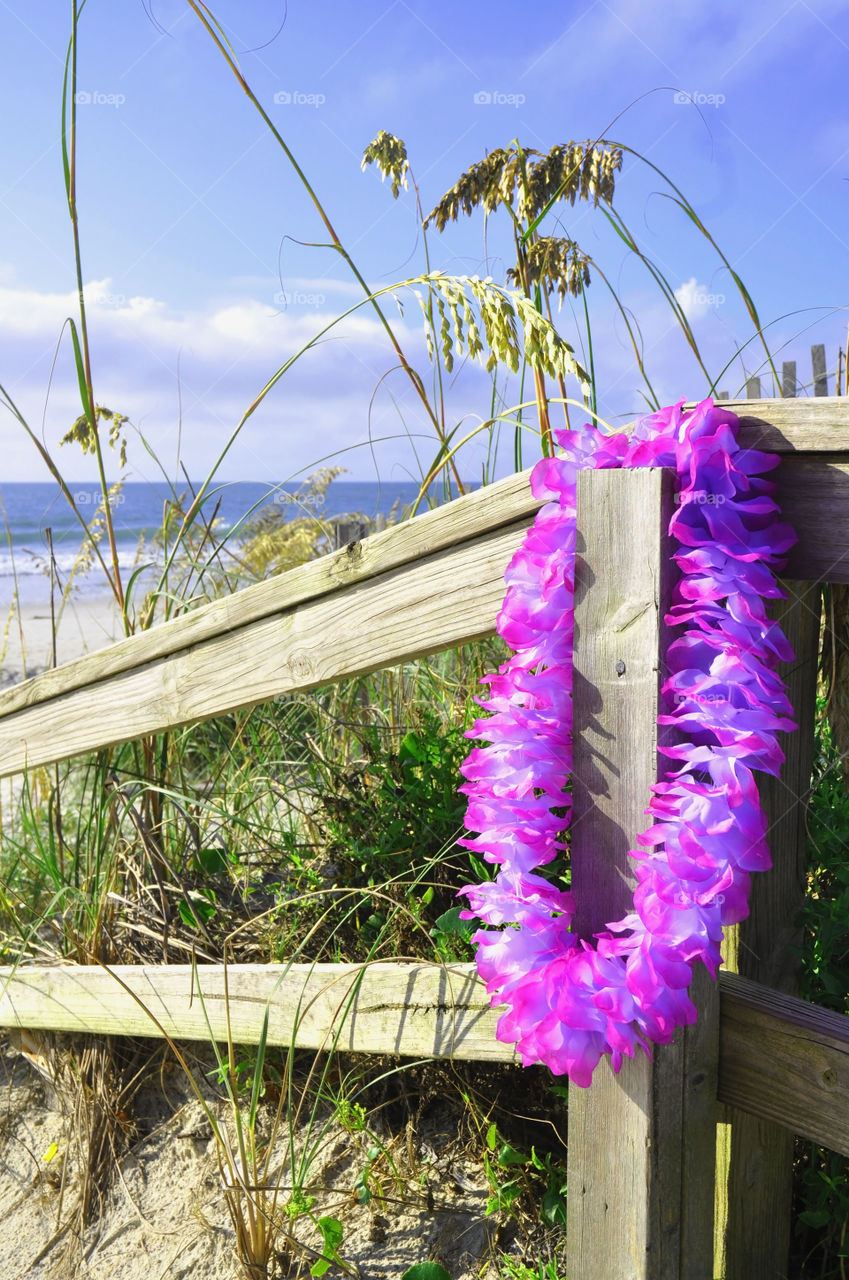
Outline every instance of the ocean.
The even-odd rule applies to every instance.
[[[59,581],[63,583],[76,564],[84,531],[59,486],[51,482],[0,484],[0,518],[6,527],[0,531],[0,613],[8,609],[17,582],[20,603],[42,602],[49,596],[50,562],[47,530],[52,534],[54,564]],[[323,501],[298,502],[296,488],[281,488],[258,482],[234,482],[215,485],[203,504],[207,520],[215,513],[223,529],[232,529],[250,513],[256,514],[267,502],[284,508],[289,518],[308,514],[327,522],[346,515],[388,515],[397,502],[402,508],[414,502],[419,486],[413,481],[367,482],[337,480],[330,483]],[[172,494],[167,484],[129,482],[113,497],[112,508],[121,568],[128,574],[138,563],[139,546],[161,526],[164,505]],[[101,499],[100,488],[89,484],[69,484],[76,510],[90,523]],[[75,576],[75,589],[79,594],[96,595],[105,592],[102,571],[95,570]],[[185,505],[191,501],[187,483]]]

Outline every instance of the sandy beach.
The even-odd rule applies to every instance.
[[[53,631],[49,603],[25,603],[19,605],[19,611],[8,626],[4,635],[0,668],[0,686],[6,687],[53,665]],[[56,665],[61,665],[85,654],[93,652],[121,638],[123,634],[113,598],[108,595],[92,595],[69,600],[58,619],[56,634]]]
[[[49,603],[24,602],[6,629],[0,644],[0,691],[53,665],[53,631]],[[93,652],[121,638],[122,630],[112,597],[107,595],[91,595],[68,601],[60,618],[56,633],[56,665],[62,665],[85,654]],[[16,797],[20,791],[22,777],[17,775],[0,779],[0,829],[14,811]],[[8,619],[8,606],[3,612]]]

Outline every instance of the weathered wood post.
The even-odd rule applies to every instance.
[[[798,917],[803,903],[806,862],[806,805],[811,775],[819,633],[819,585],[785,580],[788,598],[772,611],[794,648],[796,661],[781,668],[800,729],[781,742],[787,756],[779,779],[759,776],[759,792],[769,820],[768,838],[774,866],[770,872],[753,877],[749,917],[727,932],[723,951],[725,967],[775,990],[795,994],[801,933]],[[788,1129],[731,1107],[725,1107],[719,1134],[718,1172],[727,1167],[727,1182],[718,1177],[718,1221],[727,1218],[717,1243],[716,1274],[726,1280],[783,1280],[787,1273],[791,1222],[791,1192],[794,1137]]]
[[[804,897],[806,860],[806,807],[811,776],[819,642],[820,584],[785,580],[787,599],[772,610],[794,649],[795,662],[782,665],[782,674],[800,728],[781,742],[787,756],[779,778],[759,777],[759,793],[769,820],[769,842],[774,866],[767,876],[753,876],[749,917],[740,925],[726,931],[723,953],[725,968],[789,995],[796,993],[800,936],[799,917]],[[717,1179],[715,1273],[724,1280],[781,1280],[786,1275],[790,1242],[793,1134],[787,1129],[729,1106],[721,1109],[717,1141]],[[785,398],[796,397],[796,362],[785,362],[782,369],[782,391]],[[818,363],[825,367],[824,348],[812,348],[812,365],[819,394]]]
[[[658,757],[656,723],[665,644],[663,621],[673,566],[666,532],[673,505],[672,473],[660,469],[610,470],[580,472],[578,480],[578,562],[576,580],[574,811],[571,852],[573,885],[579,905],[575,928],[586,937],[628,912],[635,880],[628,851],[645,825],[651,785],[665,769],[665,757]],[[693,991],[701,1016],[695,1027],[679,1030],[674,1044],[625,1062],[617,1077],[603,1061],[589,1090],[570,1089],[568,1121],[568,1280],[710,1280],[712,1274],[713,1213],[718,1035],[718,992],[702,971]]]

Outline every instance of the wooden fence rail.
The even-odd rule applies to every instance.
[[[204,606],[191,613],[24,682],[0,693],[0,776],[225,713],[281,695],[318,686],[492,634],[503,593],[503,570],[540,505],[531,495],[525,472],[280,576]],[[849,582],[849,524],[840,514],[849,509],[849,400],[832,400],[772,401],[730,403],[740,413],[744,443],[788,455],[778,483],[781,506],[801,535],[787,565],[788,578]]]
[[[798,653],[787,678],[802,729],[790,738],[782,779],[764,787],[776,870],[756,880],[752,919],[729,939],[729,967],[755,965],[760,985],[728,973],[716,987],[701,973],[694,988],[701,1020],[652,1057],[626,1061],[618,1078],[602,1063],[591,1089],[571,1091],[569,1118],[568,1280],[713,1280],[713,1199],[717,1121],[732,1116],[732,1153],[722,1267],[728,1280],[774,1280],[781,1250],[790,1143],[775,1126],[849,1149],[849,1021],[782,993],[792,956],[810,757],[820,581],[849,583],[849,400],[824,398],[735,403],[745,445],[781,453],[778,500],[800,537],[789,559],[782,617]],[[504,569],[538,507],[524,473],[55,671],[47,672],[0,695],[0,776],[168,729],[489,635],[502,597]],[[513,1050],[497,1043],[485,994],[468,967],[348,966],[228,968],[200,965],[194,995],[190,968],[24,968],[0,970],[0,1026],[182,1036],[223,1035],[227,998],[234,1037],[249,1044],[269,1007],[274,1042],[324,1046],[338,1033],[338,1045],[359,1050],[510,1060]],[[626,851],[659,771],[656,723],[665,642],[663,618],[670,564],[664,532],[673,494],[663,471],[601,471],[579,477],[573,875],[586,931],[622,914],[634,880]],[[761,1133],[778,1171],[746,1184],[746,1223],[737,1203],[751,1164]]]
[[[406,1056],[517,1063],[514,1048],[495,1039],[497,1016],[473,965],[417,963],[250,965],[205,965],[24,966],[3,969],[0,981],[0,1026],[11,1028],[193,1040],[227,1039],[228,1027],[237,1045],[258,1044],[268,1007],[267,1043],[274,1045]],[[718,1099],[849,1156],[849,1019],[729,973],[721,973]]]

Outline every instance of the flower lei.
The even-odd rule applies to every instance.
[[[490,677],[488,698],[477,700],[492,715],[477,721],[467,735],[490,743],[473,749],[462,767],[468,804],[465,826],[478,836],[459,842],[499,868],[494,880],[461,889],[470,906],[460,914],[500,928],[476,931],[477,966],[495,1005],[508,1005],[496,1029],[499,1040],[516,1043],[523,1065],[539,1062],[587,1087],[602,1055],[609,1054],[616,1072],[624,1055],[671,1041],[676,1027],[697,1019],[687,991],[698,959],[716,976],[723,926],[745,918],[751,873],[771,866],[753,769],[777,775],[784,757],[775,735],[796,727],[777,665],[794,657],[780,626],[767,619],[765,601],[783,596],[772,574],[797,536],[776,518],[775,485],[760,476],[778,465],[778,457],[737,446],[735,415],[706,400],[686,414],[681,403],[639,420],[632,434],[603,435],[596,427],[554,433],[566,456],[541,460],[530,477],[534,497],[547,500],[506,571],[507,592],[496,628],[515,654]],[[653,824],[637,838],[634,910],[590,943],[570,932],[574,899],[533,870],[555,860],[572,801],[565,786],[571,767],[576,477],[579,467],[675,467],[678,491],[670,532],[680,546],[673,558],[680,572],[667,622],[684,630],[669,644],[663,694],[673,698],[674,709],[657,723],[676,727],[678,741],[659,750],[676,762],[654,786],[647,813]]]

